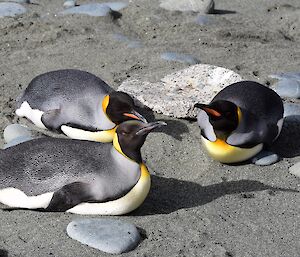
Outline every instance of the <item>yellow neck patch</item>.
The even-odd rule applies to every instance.
[[[147,167],[144,163],[142,163],[140,164],[141,174],[141,179],[143,179],[151,176],[150,175],[150,174]]]
[[[107,107],[109,103],[109,95],[106,95],[103,100],[102,103],[102,108],[105,114],[106,114]]]
[[[252,157],[261,151],[263,144],[260,144],[251,148],[241,148],[227,144],[225,140],[218,139],[214,142],[212,142],[201,136],[201,140],[204,147],[210,156],[214,159],[223,163],[232,163],[244,161]]]

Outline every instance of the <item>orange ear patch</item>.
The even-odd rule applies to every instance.
[[[220,113],[213,109],[206,107],[203,108],[206,113],[207,111],[207,113],[212,115],[216,117],[220,117],[222,115]]]
[[[140,118],[133,114],[129,113],[123,113],[123,115],[131,118],[134,119],[140,120]]]

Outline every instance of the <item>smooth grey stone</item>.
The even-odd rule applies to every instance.
[[[261,166],[265,166],[273,164],[279,161],[279,156],[272,152],[263,150],[259,153],[254,157],[253,156],[252,162],[257,165]]]
[[[183,54],[172,52],[166,52],[161,54],[161,58],[170,61],[177,61],[182,63],[193,64],[199,64],[200,62],[200,60],[193,56],[189,55]]]
[[[295,164],[289,168],[289,172],[294,175],[298,177],[300,177],[300,162],[299,162]]]
[[[285,73],[273,74],[268,77],[279,79],[279,80],[284,79],[291,79],[295,80],[300,81],[300,72],[287,72]]]
[[[97,16],[99,17],[108,15],[111,11],[111,10],[118,11],[124,8],[128,5],[128,3],[122,2],[109,2],[105,3],[91,3],[73,7],[68,9],[61,12],[61,14],[84,14],[92,16]]]
[[[196,18],[195,22],[200,25],[207,25],[212,23],[211,19],[209,19],[211,18],[205,15],[198,15]]]
[[[0,17],[4,17],[9,16],[11,17],[22,14],[26,12],[26,8],[21,5],[16,3],[4,2],[2,3],[0,3]]]
[[[132,224],[113,219],[78,219],[80,220],[75,220],[68,224],[67,229],[67,233],[71,238],[76,240],[91,247],[98,249],[104,252],[115,254],[119,254],[133,250],[137,246],[141,239],[140,235],[136,227]]]
[[[11,147],[24,142],[28,141],[33,139],[33,137],[29,136],[21,136],[16,138],[15,138],[4,145],[3,148],[4,149]]]
[[[300,104],[288,103],[284,103],[284,117],[293,116],[299,116],[298,118],[300,119]]]
[[[282,79],[275,85],[275,89],[276,93],[282,97],[300,98],[300,81],[298,81],[294,79]]]
[[[106,2],[102,4],[109,6],[107,7],[109,7],[113,10],[115,11],[119,11],[124,8],[128,6],[128,3],[126,2]]]
[[[214,1],[212,0],[161,0],[160,3],[160,7],[170,11],[182,11],[182,12],[186,11],[190,11],[197,12],[205,14],[206,13],[212,13],[214,9]]]
[[[32,135],[30,129],[25,126],[18,124],[10,124],[4,129],[3,136],[6,143],[10,143],[11,141],[16,139],[20,137],[31,137]]]

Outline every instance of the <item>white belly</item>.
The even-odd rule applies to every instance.
[[[213,142],[212,142],[208,140],[201,136],[201,140],[204,147],[210,156],[214,159],[220,162],[225,163],[232,163],[241,162],[251,158],[261,151],[263,147],[263,143],[255,146],[251,148],[241,148],[229,145],[224,141],[217,139],[217,141]]]

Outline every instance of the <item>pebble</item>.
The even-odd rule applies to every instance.
[[[284,117],[293,116],[297,116],[299,117],[296,117],[300,119],[300,104],[290,103],[284,103]]]
[[[63,5],[65,8],[70,8],[76,6],[76,0],[66,0]]]
[[[285,73],[273,74],[268,77],[279,79],[279,80],[284,79],[291,79],[295,80],[300,81],[300,72],[287,72]]]
[[[18,144],[20,144],[33,139],[32,137],[28,137],[22,136],[17,138],[16,138],[12,140],[8,143],[4,144],[3,149],[4,149],[14,146]]]
[[[194,104],[198,102],[205,103],[209,103],[218,92],[227,86],[231,84],[242,80],[241,76],[233,71],[225,68],[206,64],[197,64],[170,74],[161,79],[159,82],[155,82],[143,81],[138,78],[131,78],[126,80],[119,86],[118,90],[126,92],[132,96],[137,100],[154,111],[169,116],[179,118],[195,118],[197,114],[197,108],[194,109]]]
[[[273,164],[279,161],[279,156],[275,153],[268,151],[263,150],[259,153],[254,157],[253,156],[252,162],[257,165],[261,166],[265,166]]]
[[[136,227],[132,224],[113,219],[101,219],[83,219],[75,220],[68,224],[67,229],[67,233],[71,238],[76,240],[91,247],[95,248],[107,253],[116,254],[120,254],[132,250],[136,248],[141,239],[140,235]]]
[[[132,48],[141,48],[143,46],[141,42],[139,40],[131,39],[122,34],[118,33],[114,33],[116,34],[113,34],[113,38],[118,41],[121,42],[125,42],[127,45],[127,47]]]
[[[191,11],[200,13],[204,14],[211,13],[214,11],[214,1],[212,0],[161,0],[160,3],[160,7],[167,10],[172,11],[180,11],[184,12],[187,11]]]
[[[0,4],[0,17],[5,17],[9,16],[11,17],[22,14],[26,12],[26,8],[19,4],[17,3],[3,2],[1,3]]]
[[[13,140],[19,137],[29,137],[32,135],[29,128],[25,126],[18,124],[10,124],[4,129],[3,136],[6,143],[8,143]]]
[[[300,162],[299,162],[295,164],[289,168],[289,172],[294,175],[298,177],[300,177]]]
[[[92,16],[96,16],[99,17],[108,15],[111,11],[111,10],[116,11],[118,11],[124,8],[128,5],[128,3],[122,2],[108,2],[106,3],[94,3],[86,4],[69,8],[61,12],[61,14],[84,14]]]
[[[33,139],[32,135],[29,129],[25,126],[17,124],[10,124],[5,128],[3,133],[4,139],[4,140],[6,143],[3,148],[4,149],[24,142]]]
[[[191,55],[182,54],[173,52],[166,52],[161,54],[161,58],[170,61],[177,61],[183,63],[192,64],[190,65],[199,64],[200,62],[200,60],[195,57]]]
[[[288,79],[284,78],[284,79],[279,80],[277,84],[275,84],[275,90],[279,96],[283,97],[300,98],[300,81],[298,81],[294,79]]]

